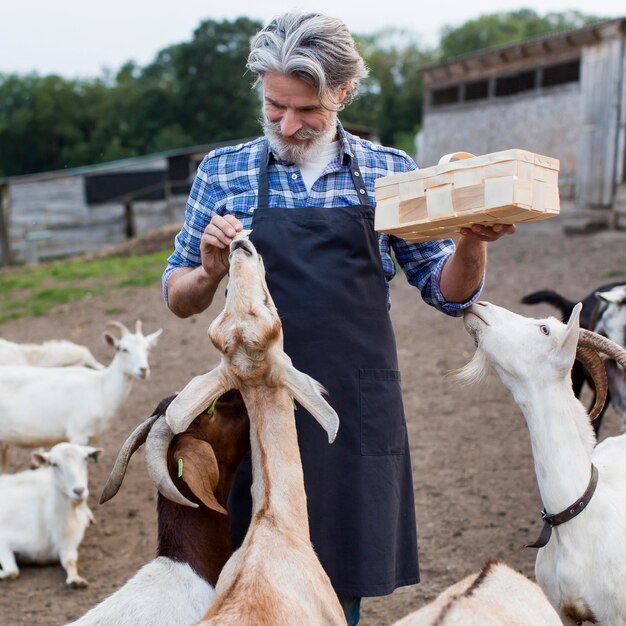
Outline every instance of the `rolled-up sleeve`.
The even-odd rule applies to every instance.
[[[172,273],[182,267],[196,267],[201,264],[200,247],[200,241],[205,228],[215,213],[214,209],[215,203],[215,191],[213,187],[208,166],[210,162],[208,154],[199,166],[186,206],[185,220],[180,232],[176,235],[174,250],[168,259],[166,267],[162,277],[162,287],[164,299],[167,305],[167,283]]]
[[[423,300],[428,304],[450,316],[460,316],[466,308],[478,299],[484,284],[484,275],[482,278],[480,286],[470,299],[462,303],[457,303],[446,300],[441,291],[440,282],[444,265],[455,251],[455,243],[450,239],[439,240],[421,243],[415,243],[391,236],[390,244],[394,251],[397,262],[404,272],[409,283],[419,289]]]

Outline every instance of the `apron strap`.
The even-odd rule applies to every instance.
[[[257,209],[265,209],[269,208],[269,186],[268,173],[269,161],[272,157],[268,140],[266,139],[264,148],[261,155],[261,161],[259,171],[258,196],[257,199]],[[368,195],[359,166],[354,155],[351,160],[350,174],[355,188],[362,204],[370,206],[374,206]]]

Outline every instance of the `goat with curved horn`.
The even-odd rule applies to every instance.
[[[461,373],[466,380],[478,379],[488,365],[492,365],[519,405],[528,427],[538,486],[543,506],[542,517],[544,525],[539,538],[527,546],[538,549],[535,566],[535,577],[564,622],[570,624],[591,621],[600,626],[625,625],[626,588],[623,583],[626,578],[626,519],[622,513],[626,508],[626,435],[606,438],[598,443],[584,406],[574,394],[570,374],[576,356],[587,361],[591,369],[601,369],[599,353],[603,353],[626,367],[626,351],[610,340],[580,327],[581,303],[575,304],[567,325],[552,317],[541,319],[526,318],[487,302],[476,302],[464,312],[464,327],[473,337],[477,348],[475,356]]]

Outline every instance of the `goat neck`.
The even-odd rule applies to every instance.
[[[256,387],[258,388],[243,388],[242,393],[250,418],[251,448],[253,475],[252,495],[253,503],[252,518],[263,516],[267,517],[293,534],[309,541],[309,531],[303,473],[298,445],[292,401],[286,389],[282,388]],[[266,407],[272,407],[269,412]]]
[[[559,386],[554,385],[549,392],[546,386],[517,390],[513,393],[524,415],[529,431],[538,486],[545,509],[550,514],[558,513],[575,501],[583,494],[588,485],[591,471],[591,455],[595,441],[585,408],[574,395],[568,379]]]
[[[132,377],[125,373],[122,359],[117,351],[114,357],[110,364],[103,370],[96,371],[101,378],[103,396],[109,406],[120,406],[128,396],[131,389],[133,380]]]

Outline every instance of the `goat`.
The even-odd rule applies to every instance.
[[[266,285],[263,262],[249,239],[242,238],[231,241],[229,280],[225,307],[208,329],[213,345],[223,354],[220,365],[209,373],[192,379],[166,410],[166,420],[174,434],[184,432],[196,415],[206,409],[220,395],[232,389],[239,389],[243,398],[250,418],[253,510],[250,526],[242,545],[225,564],[216,587],[216,597],[201,623],[244,626],[248,624],[312,624],[321,625],[346,623],[340,603],[310,543],[306,498],[296,432],[292,397],[297,399],[327,431],[330,443],[335,439],[339,423],[337,415],[322,397],[322,388],[316,381],[295,369],[283,349],[282,325]],[[166,497],[179,498],[167,477],[158,487]]]
[[[618,282],[603,285],[590,293],[581,301],[583,306],[580,316],[580,327],[602,334],[626,349],[626,284]],[[611,359],[606,359],[605,364],[608,377],[608,391],[604,407],[593,422],[594,429],[598,435],[604,413],[610,404],[622,418],[623,428],[626,429],[626,373]],[[548,303],[560,310],[562,320],[568,320],[576,304],[552,290],[543,290],[526,295],[520,302],[528,304]],[[595,401],[596,391],[592,378],[580,362],[575,362],[572,371],[572,382],[575,395],[579,398],[585,381],[593,391],[592,405]]]
[[[39,451],[33,453],[32,458],[34,464],[38,469],[0,476],[0,580],[19,577],[16,555],[21,562],[39,564],[60,562],[67,574],[66,583],[73,588],[87,587],[87,582],[77,574],[78,549],[87,527],[94,519],[87,504],[88,492],[87,458],[98,460],[102,449],[61,442],[47,452]]]
[[[560,626],[563,623],[539,586],[505,564],[494,561],[488,561],[479,572],[475,572],[442,592],[434,601],[394,623],[393,626]]]
[[[3,452],[3,472],[8,470],[7,446],[12,445],[23,447],[51,446],[64,440],[83,445],[102,433],[130,391],[133,379],[147,380],[150,373],[148,361],[149,351],[156,343],[161,333],[161,329],[147,336],[143,336],[141,321],[137,321],[135,333],[131,333],[123,324],[115,321],[107,324],[120,329],[121,335],[119,339],[107,332],[103,333],[105,342],[117,351],[108,367],[99,371],[81,367],[45,368],[30,366],[0,366],[0,448]]]
[[[0,338],[0,365],[31,365],[43,367],[85,366],[97,370],[103,370],[105,366],[98,362],[87,347],[65,340],[52,340],[46,341],[41,344],[25,343],[17,343]]]
[[[222,396],[211,413],[204,412],[195,419],[186,433],[176,436],[165,450],[161,436],[165,411],[175,396],[163,399],[149,418],[136,428],[121,449],[100,501],[104,503],[113,497],[120,487],[131,455],[147,440],[146,447],[150,450],[149,463],[150,473],[158,483],[165,472],[188,497],[195,497],[199,502],[196,509],[185,507],[158,496],[158,538],[157,557],[145,565],[121,588],[71,625],[78,626],[160,626],[194,624],[203,616],[214,597],[214,588],[224,564],[232,553],[225,507],[236,469],[249,448],[249,421],[240,394],[233,391]],[[181,459],[182,477],[178,477],[178,459]]]
[[[626,434],[608,438],[596,446],[596,439],[585,409],[572,391],[570,372],[578,347],[606,354],[626,367],[626,351],[606,338],[579,327],[580,303],[575,306],[567,326],[553,318],[538,320],[526,318],[486,302],[477,302],[464,312],[465,329],[474,337],[477,348],[474,357],[461,373],[461,378],[469,382],[480,377],[490,362],[523,412],[529,431],[539,491],[545,508],[542,516],[545,520],[542,538],[531,546],[539,548],[535,566],[535,578],[567,625],[586,620],[607,626],[626,625],[626,515]]]

